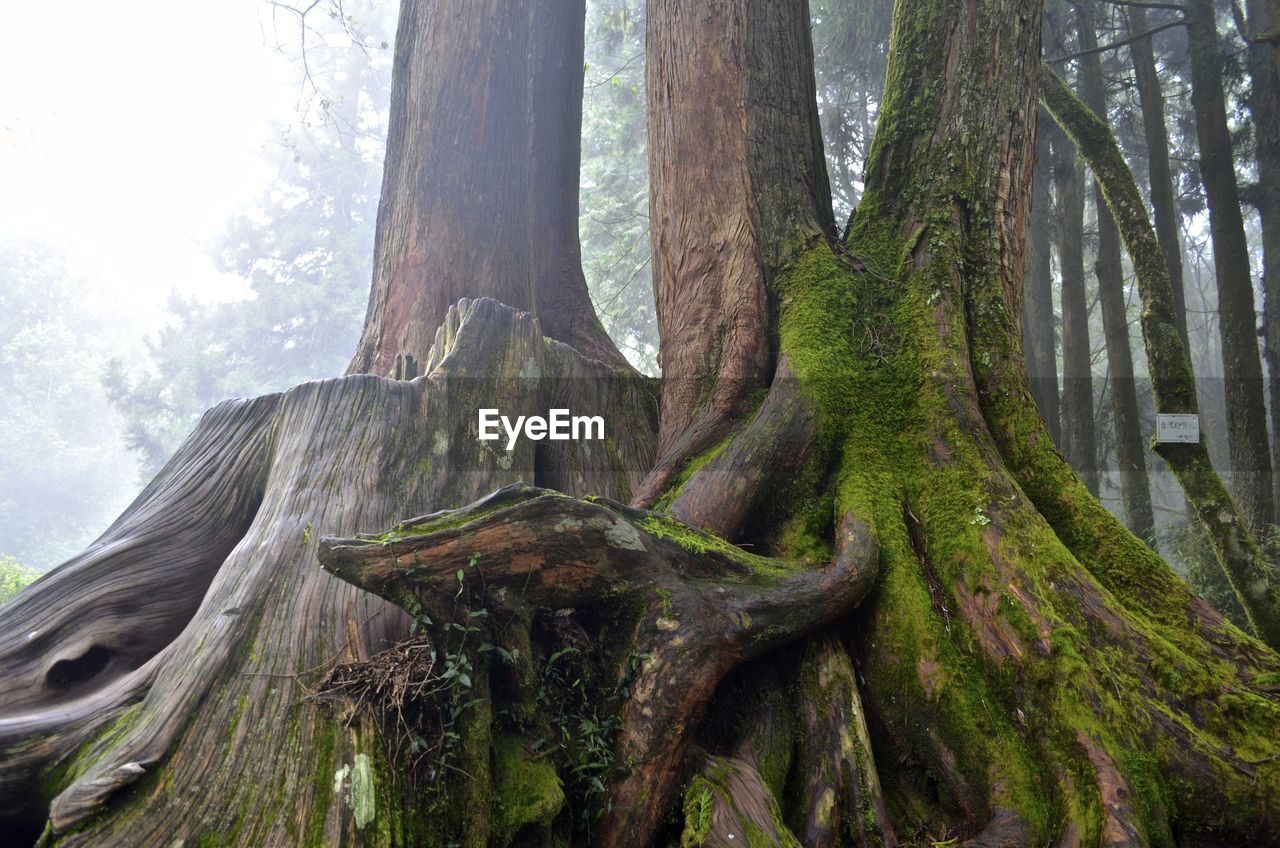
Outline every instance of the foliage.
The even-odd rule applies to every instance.
[[[24,566],[11,556],[0,554],[0,605],[5,604],[19,593],[25,587],[36,580],[41,575],[35,570]]]
[[[634,366],[648,373],[654,373],[658,339],[650,266],[647,157],[645,127],[644,60],[644,3],[639,0],[591,0],[587,9],[579,230],[582,238],[583,268],[595,308],[611,337]]]
[[[219,269],[248,282],[249,298],[212,303],[174,297],[168,305],[173,320],[148,340],[149,362],[142,366],[117,359],[110,362],[105,381],[113,403],[128,418],[127,443],[142,455],[147,471],[156,471],[207,408],[226,398],[278,391],[305,380],[342,373],[357,340],[367,299],[389,89],[390,52],[352,39],[344,48],[312,49],[307,55],[309,85],[325,85],[317,96],[320,114],[305,111],[296,122],[281,126],[279,144],[269,150],[278,174],[256,205],[232,219],[212,249]],[[378,27],[390,24],[372,17],[365,40],[379,44]],[[348,24],[331,23],[344,31]]]
[[[103,359],[126,344],[123,316],[70,267],[62,251],[46,243],[0,239],[0,395],[5,401],[0,416],[0,468],[5,469],[0,494],[0,551],[42,572],[73,554],[106,525],[126,504],[134,489],[136,466],[118,441],[118,425],[97,378]]]

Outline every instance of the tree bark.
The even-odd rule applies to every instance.
[[[354,841],[361,829],[372,844],[416,844],[441,827],[417,807],[411,778],[383,755],[383,743],[368,722],[340,723],[303,697],[326,668],[338,661],[363,659],[407,634],[407,616],[315,568],[319,533],[378,530],[391,514],[473,499],[497,486],[534,476],[535,450],[527,440],[512,453],[491,450],[474,436],[477,402],[494,403],[518,415],[546,410],[559,361],[580,360],[556,376],[608,386],[609,367],[545,342],[534,319],[486,299],[452,309],[428,357],[431,375],[409,382],[357,376],[305,384],[282,395],[226,403],[212,411],[166,469],[99,541],[5,610],[3,625],[0,802],[9,815],[27,815],[48,803],[52,838],[60,845],[170,845],[175,839],[261,845]],[[627,498],[626,468],[645,469],[653,454],[619,455],[645,448],[642,425],[613,452],[598,448],[585,488]],[[364,786],[334,794],[334,771],[361,766],[370,767]],[[377,835],[370,835],[352,792],[372,792]],[[549,377],[529,379],[529,368]]]
[[[1038,119],[1035,172],[1033,179],[1031,220],[1028,236],[1026,286],[1023,320],[1023,342],[1032,392],[1056,445],[1061,445],[1060,401],[1058,391],[1056,340],[1057,331],[1053,305],[1052,284],[1052,231],[1050,218],[1051,192],[1050,148],[1048,127],[1052,121],[1046,117]]]
[[[1156,234],[1169,271],[1174,318],[1184,345],[1190,350],[1187,322],[1185,294],[1182,273],[1182,249],[1179,237],[1179,214],[1176,203],[1169,156],[1170,144],[1165,119],[1165,99],[1157,71],[1151,38],[1141,38],[1129,44],[1143,119],[1143,130],[1146,143],[1151,202]],[[1140,6],[1131,5],[1127,7],[1129,33],[1131,37],[1148,30],[1146,10]]]
[[[648,94],[651,227],[654,283],[661,339],[659,362],[664,376],[658,466],[637,495],[637,503],[652,504],[668,482],[691,459],[724,439],[734,423],[768,385],[777,361],[770,329],[775,322],[769,289],[780,270],[814,239],[835,235],[816,104],[806,0],[712,0],[694,5],[681,0],[651,2],[648,17],[646,88]]]
[[[1061,291],[1063,364],[1061,416],[1063,452],[1090,492],[1096,496],[1099,490],[1097,451],[1095,437],[1092,376],[1092,359],[1084,269],[1083,244],[1084,195],[1082,178],[1073,147],[1065,137],[1058,136],[1052,149],[1057,218],[1059,223],[1058,253],[1062,279]]]
[[[1241,210],[1221,76],[1222,59],[1212,0],[1187,0],[1186,11],[1192,84],[1192,101],[1195,112],[1201,172],[1209,214],[1218,297],[1219,324],[1223,353],[1232,489],[1252,529],[1258,533],[1274,520],[1270,453],[1250,263]]]
[[[48,844],[167,846],[174,844],[503,846],[528,842],[641,846],[679,839],[687,847],[743,843],[893,845],[896,834],[932,833],[972,846],[1059,845],[1271,844],[1280,837],[1273,807],[1280,794],[1280,657],[1225,622],[1091,497],[1053,446],[1030,393],[1019,336],[1039,60],[1040,7],[1035,0],[903,1],[897,11],[885,98],[863,198],[845,244],[832,244],[811,208],[822,160],[792,143],[807,117],[776,107],[810,84],[804,3],[744,0],[718,7],[662,2],[649,48],[662,57],[691,32],[706,68],[771,67],[795,90],[732,88],[731,103],[759,155],[737,158],[737,222],[762,209],[760,232],[806,235],[796,243],[759,242],[760,257],[785,256],[765,285],[764,338],[777,344],[758,405],[730,415],[722,437],[652,486],[667,513],[626,506],[631,470],[655,467],[643,429],[646,383],[544,336],[535,317],[482,298],[451,309],[421,361],[428,375],[407,382],[360,374],[221,409],[131,514],[173,517],[152,535],[123,520],[82,565],[47,577],[0,615],[0,681],[25,674],[42,703],[0,701],[0,804],[38,819],[53,797]],[[406,632],[411,615],[429,639],[392,649],[392,658],[434,652],[454,694],[408,705],[428,716],[448,711],[454,758],[435,761],[432,785],[387,747],[386,716],[301,687],[339,660],[353,678],[378,666],[370,654]],[[475,406],[492,403],[519,415],[572,391],[629,424],[629,438],[555,460],[561,492],[535,488],[547,456],[525,441],[509,453],[475,440]],[[102,613],[100,587],[118,588],[141,606],[167,572],[157,559],[194,563],[182,615],[154,617],[145,650],[123,651],[135,621]],[[652,145],[685,156],[671,165],[703,178],[701,127],[690,120],[659,123]],[[716,95],[678,74],[656,98]],[[750,183],[761,162],[776,162],[796,179]],[[719,244],[711,217],[692,244]],[[675,190],[655,203],[655,221],[670,216]],[[89,621],[97,650],[80,639],[76,621]],[[564,739],[586,733],[577,760]],[[51,593],[75,577],[86,589]]]
[[[1106,345],[1117,459],[1123,508],[1127,525],[1134,534],[1150,543],[1154,542],[1155,528],[1131,350],[1120,241],[1114,220],[1095,175],[1093,190],[1098,230],[1098,251],[1095,265]],[[1107,123],[1107,89],[1099,54],[1086,52],[1097,48],[1095,5],[1091,0],[1079,6],[1078,28],[1081,49],[1087,53],[1080,59],[1080,85],[1083,103]]]
[[[515,6],[496,0],[406,1],[401,5],[393,67],[389,133],[376,235],[373,281],[365,327],[348,373],[391,374],[396,356],[405,353],[423,361],[447,312],[461,298],[489,297],[536,315],[548,336],[613,366],[627,367],[593,311],[582,270],[578,230],[584,0],[536,0]]]
[[[1272,411],[1271,420],[1272,468],[1280,467],[1280,378],[1280,74],[1269,47],[1264,42],[1256,41],[1248,46],[1248,66],[1251,84],[1248,104],[1253,123],[1255,154],[1258,169],[1256,207],[1260,216],[1263,260],[1262,288],[1264,300],[1264,360],[1267,366],[1268,393]],[[1246,6],[1249,34],[1255,36],[1266,31],[1271,21],[1265,0],[1248,0]],[[1280,504],[1280,476],[1273,475],[1273,498]]]

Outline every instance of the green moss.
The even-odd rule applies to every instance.
[[[714,806],[714,796],[711,785],[705,778],[696,777],[690,784],[685,794],[684,809],[684,828],[680,841],[681,848],[699,848],[710,833]]]
[[[767,579],[774,579],[793,573],[792,569],[777,560],[749,553],[717,536],[685,524],[673,518],[654,513],[636,521],[637,527],[658,538],[669,541],[690,552],[700,554],[714,553],[745,567],[753,575]]]
[[[698,848],[704,844],[711,833],[717,805],[725,805],[727,817],[737,822],[736,828],[748,848],[802,848],[785,823],[778,803],[772,792],[765,787],[763,800],[767,807],[773,831],[777,837],[767,833],[755,822],[739,814],[734,805],[736,798],[731,782],[733,766],[721,758],[712,757],[699,775],[692,780],[685,792],[683,829],[680,844],[681,848]]]
[[[733,431],[727,435],[719,442],[701,454],[691,458],[687,461],[676,476],[674,482],[670,484],[654,505],[655,511],[666,511],[679,495],[689,480],[713,460],[718,457],[731,442],[737,433]],[[747,420],[748,416],[743,415],[743,420]]]
[[[499,735],[494,740],[494,762],[495,798],[494,825],[497,844],[505,844],[519,831],[530,826],[548,828],[564,806],[565,796],[561,780],[551,763],[533,758],[526,752],[520,738],[510,735]]]

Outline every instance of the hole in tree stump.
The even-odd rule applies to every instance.
[[[57,661],[49,670],[46,676],[46,685],[53,689],[67,689],[89,681],[105,669],[113,656],[110,650],[100,645],[95,644],[77,658]]]

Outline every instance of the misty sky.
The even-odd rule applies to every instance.
[[[0,32],[0,199],[0,235],[37,237],[68,250],[76,269],[117,296],[122,306],[138,318],[153,317],[170,289],[212,297],[235,297],[244,290],[240,279],[217,274],[204,248],[236,208],[251,202],[273,176],[261,148],[279,139],[271,119],[288,120],[300,97],[295,67],[275,49],[276,39],[263,0],[149,0],[120,4],[72,0],[68,2],[12,4]]]

